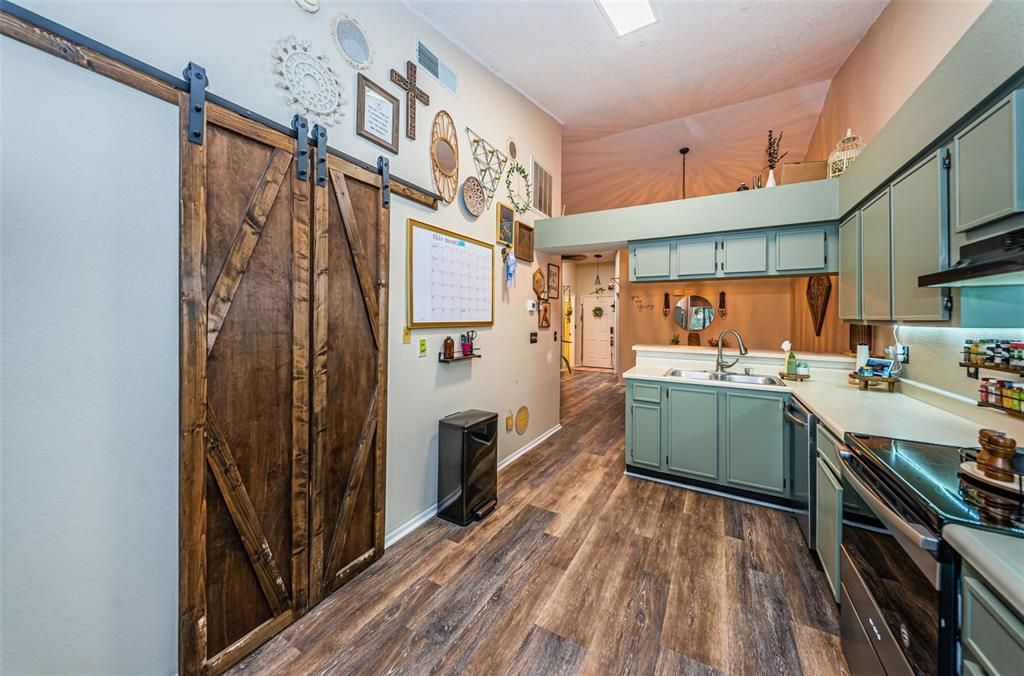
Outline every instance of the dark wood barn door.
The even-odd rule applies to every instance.
[[[314,189],[313,411],[311,553],[311,595],[315,602],[340,586],[383,554],[387,335],[387,298],[389,214],[381,205],[379,176],[334,157],[329,157],[327,183]]]
[[[285,627],[383,552],[384,373],[386,345],[387,211],[380,207],[380,177],[342,162],[332,162],[328,187],[296,178],[293,138],[208,103],[204,144],[187,140],[188,100],[183,95],[181,158],[181,253],[180,666],[182,674],[220,673]]]

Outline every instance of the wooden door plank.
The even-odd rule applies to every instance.
[[[331,169],[330,174],[336,200],[341,213],[341,219],[344,227],[361,292],[363,297],[376,348],[380,346],[380,333],[377,295],[378,287],[371,278],[359,231],[358,224],[352,204],[344,173]]]
[[[310,298],[310,181],[300,181],[293,171],[291,180],[292,190],[292,282],[293,302],[292,395],[292,551],[291,557],[293,606],[301,612],[305,610],[308,604],[309,540],[308,524],[309,516],[309,408],[310,392],[309,388]]]
[[[205,490],[205,436],[207,400],[207,307],[205,289],[206,267],[206,146],[188,142],[189,101],[187,93],[179,96],[180,122],[180,240],[179,265],[180,303],[179,372],[180,384],[179,413],[180,429],[179,452],[179,672],[185,676],[200,673],[207,651],[205,584],[206,569],[205,546],[206,509]]]
[[[324,529],[325,467],[327,436],[327,373],[328,327],[329,196],[326,186],[315,186],[313,190],[313,263],[312,338],[313,361],[312,414],[312,455],[310,465],[310,549],[309,601],[312,606],[323,597],[324,567]]]
[[[292,154],[276,148],[270,158],[258,185],[250,200],[244,217],[208,300],[207,312],[209,324],[207,332],[208,353],[211,353],[247,267],[251,256],[259,240],[265,221],[276,199],[285,175],[290,166]]]
[[[378,345],[377,358],[378,408],[377,440],[374,459],[374,546],[378,557],[383,556],[385,531],[386,459],[387,438],[388,348],[389,295],[390,209],[383,206],[383,200],[378,191],[378,235],[377,268],[381,282],[378,286],[379,330],[381,339]]]
[[[275,616],[291,608],[288,591],[240,473],[232,451],[218,424],[212,411],[207,409],[207,424],[208,440],[207,459],[230,515],[237,529],[261,587]]]
[[[377,426],[378,389],[375,388],[363,425],[338,514],[328,553],[328,573],[332,574],[340,566],[340,559],[354,515],[357,500],[363,480],[372,442]]]
[[[211,658],[205,663],[203,673],[209,676],[213,676],[223,673],[237,662],[283,630],[298,618],[298,611],[288,610],[282,614],[272,617],[249,632]]]

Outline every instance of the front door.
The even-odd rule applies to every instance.
[[[587,295],[582,297],[580,324],[581,322],[582,346],[581,362],[582,366],[609,368],[613,367],[612,355],[614,318],[614,298],[610,296]]]

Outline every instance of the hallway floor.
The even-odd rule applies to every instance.
[[[847,674],[838,639],[838,615],[822,574],[816,568],[790,513],[624,476],[624,390],[613,375],[579,372],[562,378],[562,431],[499,473],[499,508],[482,522],[463,528],[435,518],[386,551],[381,560],[233,669],[235,673],[368,674],[388,673],[551,674],[588,673],[685,674]]]

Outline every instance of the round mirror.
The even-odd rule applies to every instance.
[[[365,70],[371,65],[373,58],[373,50],[368,38],[358,21],[352,17],[341,13],[335,19],[333,35],[336,45],[350,65],[358,70]]]
[[[701,331],[708,327],[713,321],[715,316],[715,309],[708,300],[700,296],[686,296],[679,300],[673,311],[674,320],[679,326],[688,331]]]
[[[434,161],[439,170],[447,176],[452,176],[458,171],[458,163],[456,151],[446,138],[437,138],[434,144]]]

